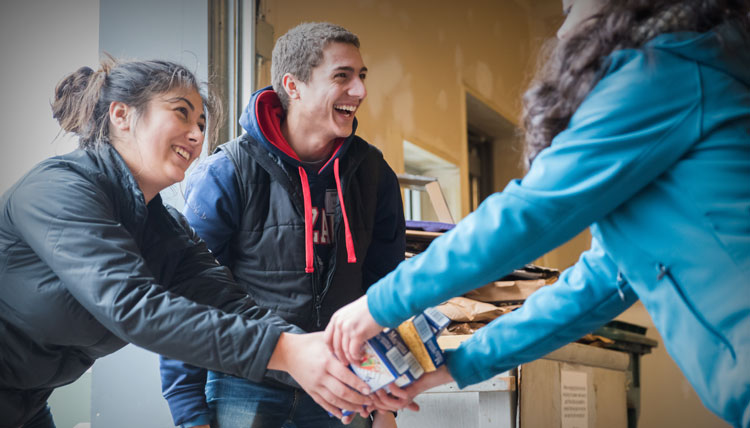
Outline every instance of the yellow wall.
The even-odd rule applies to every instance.
[[[562,19],[560,2],[556,0],[535,1],[533,11],[527,1],[495,0],[456,2],[369,0],[321,0],[266,0],[261,2],[260,15],[274,28],[274,39],[302,21],[328,21],[345,27],[360,36],[362,56],[369,70],[367,80],[368,96],[358,114],[359,124],[358,134],[382,150],[387,160],[397,172],[404,172],[403,141],[408,140],[460,167],[461,218],[469,213],[468,164],[466,128],[466,92],[470,93],[512,124],[518,124],[521,106],[520,100],[536,65],[536,55],[543,40],[552,36]],[[580,252],[588,247],[588,234],[537,262],[562,269],[575,262]],[[520,150],[499,150],[495,165],[502,165],[502,177],[495,190],[501,190],[510,178],[521,177]],[[261,81],[266,84],[270,81],[267,63],[261,70]]]
[[[560,0],[469,0],[461,2],[441,2],[421,0],[319,0],[261,0],[261,12],[274,29],[276,38],[296,24],[306,21],[328,21],[344,26],[360,36],[362,54],[368,69],[368,97],[358,115],[360,122],[359,134],[384,152],[387,160],[398,173],[404,170],[403,140],[407,140],[456,164],[461,168],[462,215],[469,211],[468,188],[465,92],[469,93],[512,123],[519,124],[521,95],[535,69],[538,49],[545,38],[552,37],[562,20]],[[621,315],[620,319],[649,327],[648,336],[659,340],[660,346],[642,359],[641,427],[686,426],[706,427],[727,426],[702,406],[695,393],[665,351],[660,338],[642,304],[638,303]],[[519,166],[520,142],[511,140],[494,152],[495,188],[500,191],[509,179],[521,177],[523,173]],[[586,230],[569,242],[537,260],[538,264],[563,269],[575,263],[580,253],[589,247],[590,234]],[[267,67],[261,80],[269,81]]]
[[[541,37],[543,32],[533,29],[539,25],[524,8],[511,1],[457,2],[441,2],[438,8],[433,1],[402,1],[275,0],[264,2],[261,8],[277,37],[302,21],[328,21],[344,26],[359,35],[362,44],[361,51],[368,69],[368,97],[358,115],[361,136],[384,151],[387,159],[397,170],[403,170],[403,139],[408,140],[464,168],[465,162],[466,130],[464,108],[464,91],[467,87],[513,123],[519,115],[519,97],[527,74],[530,57],[537,43],[532,43],[531,36]]]

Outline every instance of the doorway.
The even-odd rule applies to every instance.
[[[484,199],[493,193],[501,190],[513,179],[522,177],[524,173],[522,162],[522,147],[517,128],[513,123],[470,92],[466,92],[467,144],[468,153],[469,197],[471,211],[475,210]]]

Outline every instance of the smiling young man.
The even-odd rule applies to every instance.
[[[279,38],[273,51],[272,66],[273,87],[256,91],[239,121],[247,133],[221,147],[195,169],[187,184],[185,216],[222,264],[230,267],[239,285],[263,307],[269,308],[287,321],[307,331],[323,330],[334,311],[362,295],[369,286],[394,268],[404,257],[404,219],[398,181],[379,150],[354,134],[357,126],[355,115],[366,96],[365,79],[367,71],[360,54],[358,37],[341,27],[326,23],[308,23],[297,26]],[[333,427],[342,425],[298,387],[280,377],[257,383],[216,372],[207,372],[174,360],[162,359],[163,394],[168,401],[176,424],[195,427],[214,421],[221,427],[250,426],[279,427],[290,422],[297,427]],[[376,415],[376,425],[395,424],[391,414]],[[369,426],[369,422],[357,416],[354,426]]]

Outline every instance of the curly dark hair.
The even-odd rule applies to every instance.
[[[560,41],[548,43],[543,50],[546,61],[523,97],[523,124],[526,143],[525,148],[525,159],[527,169],[539,153],[551,144],[553,138],[567,127],[570,119],[583,100],[600,79],[608,55],[615,50],[639,47],[658,34],[681,31],[706,32],[723,23],[734,21],[747,37],[750,32],[750,0],[600,0],[604,3],[598,12],[579,25],[571,35]]]

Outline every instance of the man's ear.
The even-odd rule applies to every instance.
[[[286,73],[282,78],[282,85],[287,94],[290,99],[299,99],[300,95],[299,92],[298,83],[295,77],[291,73]]]
[[[125,131],[129,131],[131,123],[130,121],[132,112],[131,107],[124,103],[115,101],[110,104],[109,111],[109,116],[110,122],[117,130],[125,132]]]

